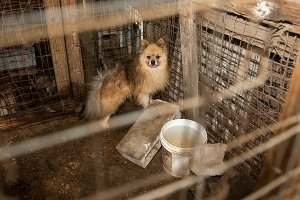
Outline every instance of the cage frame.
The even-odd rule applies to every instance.
[[[62,99],[66,99],[73,95],[76,96],[80,96],[85,93],[84,85],[83,64],[83,60],[77,60],[78,56],[80,59],[82,54],[78,40],[79,34],[74,25],[70,28],[74,30],[72,35],[67,35],[63,38],[51,37],[51,27],[48,27],[48,33],[51,40],[50,44],[53,57],[56,81],[59,95]],[[181,37],[181,42],[182,60],[184,84],[184,97],[186,98],[196,96],[200,93],[198,89],[198,82],[199,80],[197,51],[195,14],[192,9],[186,13],[180,13],[180,23]],[[296,82],[300,77],[300,57],[298,54],[295,70],[293,73],[286,103],[280,118],[285,119],[293,115],[300,113],[300,89]],[[285,158],[291,152],[296,152],[300,142],[299,135],[294,139],[290,139],[287,143],[283,143],[279,150],[274,150],[268,155],[271,160],[271,163],[274,163],[285,171],[289,170]],[[59,2],[63,5],[73,5],[77,4],[74,0],[70,2],[64,0],[44,0],[45,4],[49,8],[57,6]],[[195,108],[187,111],[187,117],[196,120],[196,121],[201,120],[200,117],[199,109]],[[55,31],[57,31],[64,35],[64,25],[62,20],[57,22],[62,25]],[[296,159],[291,165],[296,166],[300,166],[300,160]],[[292,31],[300,34],[300,28],[296,25]],[[247,18],[253,18],[253,16],[247,16]],[[63,13],[56,13],[60,16]],[[270,165],[267,171],[270,172]],[[265,175],[263,176],[271,176],[269,174]],[[300,10],[300,6],[296,8]],[[273,174],[271,177],[277,176]],[[281,6],[285,7],[283,3]],[[274,161],[274,157],[277,159]],[[290,17],[289,19],[293,21]]]

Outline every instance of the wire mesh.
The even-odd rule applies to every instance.
[[[287,41],[272,42],[269,34],[277,28],[271,28],[248,20],[235,15],[220,11],[216,11],[206,15],[199,14],[197,19],[198,27],[198,35],[200,50],[198,54],[201,63],[199,71],[200,75],[200,91],[204,94],[208,94],[212,95],[215,91],[219,91],[232,85],[241,80],[248,80],[257,76],[261,66],[261,57],[269,58],[268,67],[269,75],[263,86],[240,93],[235,93],[234,97],[210,105],[205,112],[205,120],[210,142],[222,142],[226,143],[233,140],[239,136],[278,121],[283,106],[285,102],[285,98],[293,69],[299,41],[297,36],[284,32],[283,36]],[[253,159],[248,161],[240,168],[254,178],[258,176],[263,159],[261,154]],[[228,158],[239,154],[260,144],[267,138],[261,137],[227,154]],[[248,56],[250,59],[250,63],[244,63]],[[223,23],[219,23],[222,19]]]
[[[0,114],[1,118],[6,117],[18,112],[28,111],[32,108],[57,102],[58,97],[57,95],[55,79],[50,49],[49,40],[39,40],[41,41],[31,42],[24,41],[24,43],[16,46],[2,47],[0,49],[0,89],[1,93],[0,98]],[[43,12],[44,6],[41,1],[30,1],[26,0],[18,1],[5,0],[0,3],[1,20],[0,25],[2,30],[23,26],[27,24],[34,26],[34,24],[39,23],[34,19],[45,19]],[[22,13],[29,13],[32,11],[41,11],[39,12],[34,12],[39,16],[34,16],[28,21],[29,19],[22,18]],[[5,21],[12,22],[9,24],[5,23]],[[17,18],[15,14],[20,14]]]
[[[91,32],[86,32],[81,34],[81,45],[83,54],[82,57],[84,65],[85,83],[89,83],[97,73],[96,71],[101,71],[111,69],[116,67],[117,63],[126,63],[131,61],[138,54],[140,39],[146,39],[152,42],[154,42],[161,37],[167,42],[168,49],[171,69],[171,76],[168,87],[165,92],[158,94],[164,99],[172,101],[183,99],[182,79],[181,56],[180,48],[179,15],[152,21],[143,21],[138,13],[130,3],[124,5],[124,9],[126,14],[136,22],[119,27],[102,30],[95,30]],[[168,6],[168,2],[174,2],[172,1],[154,1],[152,2],[146,2],[145,6],[150,5],[164,5]]]
[[[160,38],[163,38],[167,43],[169,59],[169,63],[171,68],[171,72],[168,86],[165,92],[161,94],[165,100],[173,101],[174,102],[184,98],[183,91],[183,77],[181,57],[181,51],[180,46],[181,48],[180,33],[179,20],[179,16],[171,16],[173,17],[166,18],[145,23],[145,34],[149,38],[154,42]]]
[[[94,15],[99,17],[99,8],[100,10],[100,17],[102,9],[106,13],[113,13],[113,11],[117,6],[123,9],[124,14],[128,16],[134,22],[123,26],[113,27],[108,28],[110,29],[101,30],[95,29],[91,31],[81,33],[80,35],[82,52],[82,56],[84,71],[85,83],[88,83],[92,81],[94,76],[97,75],[97,71],[102,72],[100,71],[116,68],[117,64],[130,62],[133,58],[138,52],[139,42],[141,41],[143,32],[142,27],[142,20],[134,8],[129,4],[125,3],[120,5],[116,2],[109,4],[101,4],[106,2],[104,1],[96,1],[92,0],[88,3],[100,3],[100,7],[92,10],[90,14],[94,16]],[[96,18],[93,17],[92,23],[95,24],[97,23]],[[110,17],[113,18],[113,14],[109,14]]]
[[[251,80],[258,76],[261,66],[263,56],[269,59],[268,78],[264,85],[255,89],[235,93],[234,97],[227,99],[220,98],[218,102],[209,104],[205,111],[205,121],[207,130],[209,134],[209,141],[213,143],[217,142],[228,143],[247,133],[277,122],[284,104],[295,63],[299,41],[299,36],[286,31],[281,32],[283,27],[272,27],[247,20],[239,16],[218,11],[205,15],[198,13],[197,19],[199,56],[199,90],[202,95],[214,95],[214,93],[228,88],[241,80]],[[161,37],[167,41],[171,68],[171,76],[168,87],[162,95],[164,99],[171,101],[177,101],[184,98],[180,38],[179,15],[150,21],[143,21],[131,5],[125,3],[124,11],[136,21],[123,26],[106,29],[80,33],[82,56],[84,69],[85,83],[89,82],[97,72],[115,68],[117,62],[129,62],[137,53],[140,40],[144,38],[154,41]],[[25,43],[18,46],[0,48],[0,101],[0,114],[3,116],[30,109],[30,108],[55,102],[58,98],[56,89],[55,76],[49,40],[35,42],[35,44]],[[59,138],[51,136],[37,139],[30,145],[38,150],[55,145],[62,144],[61,139],[65,140],[67,135],[73,140],[87,136],[100,130],[93,128],[89,130],[82,126],[80,130],[75,128],[70,131],[60,132]],[[11,18],[10,13],[30,11],[34,9],[44,9],[43,4],[38,1],[6,1],[1,3],[2,21]],[[255,180],[264,159],[259,155],[252,159],[245,161],[240,168]],[[263,143],[268,137],[264,136],[233,149],[227,155],[228,159],[236,156]],[[91,154],[95,158],[96,167],[100,166],[109,174],[110,166],[102,166],[101,156],[103,149],[98,146],[105,144],[102,139],[100,143],[96,142]],[[145,1],[151,5],[168,6],[168,1]],[[17,149],[21,156],[26,148],[28,154],[32,149],[28,148],[28,142],[20,143],[24,148]],[[101,182],[101,186],[105,185],[101,179],[103,175],[98,170],[95,176],[95,182]],[[98,13],[102,9],[109,13],[109,8],[95,7],[91,14]],[[93,190],[89,188],[85,191],[78,187],[80,197]],[[55,165],[47,160],[44,164],[55,171]],[[80,165],[74,162],[65,168],[76,168]],[[114,1],[110,6],[119,6],[118,1]],[[64,192],[71,185],[66,186],[58,192]],[[193,177],[193,181],[189,185],[197,183],[197,178]],[[22,26],[22,20],[18,19],[17,26]],[[54,179],[46,183],[51,186]],[[187,185],[183,185],[176,186],[183,189]],[[124,116],[120,122],[126,121]],[[251,62],[246,62],[249,56]],[[59,121],[53,126],[59,126]],[[67,144],[63,146],[70,149]],[[110,149],[104,151],[111,153]],[[111,141],[105,139],[106,143]],[[24,159],[24,164],[28,160]]]
[[[82,57],[84,65],[85,81],[87,83],[91,81],[91,78],[97,74],[96,71],[101,71],[110,69],[114,69],[118,63],[126,63],[132,60],[134,55],[136,55],[137,51],[137,47],[139,43],[141,35],[138,25],[134,24],[130,25],[101,31],[96,31],[88,33],[83,33],[81,39],[81,43],[83,55]]]

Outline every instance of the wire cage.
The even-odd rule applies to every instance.
[[[0,198],[8,193],[25,199],[38,198],[40,194],[33,190],[45,191],[41,198],[65,199],[80,198],[95,194],[103,199],[114,198],[119,194],[125,199],[142,194],[146,199],[173,198],[158,188],[171,182],[168,176],[155,173],[163,171],[161,165],[152,165],[149,170],[144,171],[128,165],[113,149],[130,127],[118,127],[99,136],[90,136],[96,132],[94,126],[80,123],[75,116],[89,88],[89,84],[97,74],[116,68],[117,64],[130,62],[139,52],[139,48],[142,38],[153,42],[162,37],[166,41],[170,62],[171,72],[168,87],[156,97],[188,107],[185,101],[196,96],[205,99],[205,103],[194,106],[193,111],[197,111],[199,119],[207,130],[209,143],[221,143],[230,144],[251,133],[280,123],[289,95],[290,87],[297,65],[300,35],[292,29],[291,23],[284,21],[278,23],[253,19],[224,8],[196,9],[192,12],[187,8],[189,21],[183,21],[185,8],[179,1],[108,1],[84,0],[80,1],[52,0],[6,0],[0,3],[2,38],[0,42],[0,129],[4,134],[0,136],[0,151],[6,152],[0,157],[1,183]],[[238,180],[232,180],[241,192],[230,188],[228,199],[238,199],[254,191],[247,186],[254,185],[260,176],[266,159],[262,150],[241,162],[234,169],[245,181],[244,185]],[[266,133],[228,149],[224,160],[229,161],[253,151],[274,139],[277,133],[270,127]],[[203,191],[198,179],[189,177],[167,189],[178,193],[177,198],[197,199],[199,191]],[[219,190],[229,190],[224,183],[221,188],[215,183],[224,181],[219,176],[207,180],[210,194],[228,195]],[[119,109],[121,113],[138,109],[135,105],[125,105]],[[143,194],[153,188],[158,189],[153,197]],[[138,178],[144,179],[146,175],[154,176],[147,181],[133,182]],[[118,187],[114,195],[114,190],[100,193],[102,189]],[[18,37],[14,38],[6,34],[14,31]],[[132,191],[144,186],[150,186],[146,190]],[[187,109],[183,117],[192,116]],[[26,170],[35,175],[26,177]],[[160,163],[160,158],[155,157],[153,162]],[[49,176],[43,180],[44,174],[49,172]],[[261,74],[266,74],[260,82]],[[85,186],[78,183],[86,181]],[[190,61],[186,57],[194,57]],[[57,165],[61,165],[65,168],[61,169]]]
[[[170,60],[171,70],[171,74],[169,82],[169,86],[166,90],[165,95],[166,100],[173,101],[177,101],[184,98],[183,89],[183,80],[182,82],[183,76],[181,54],[181,46],[180,33],[179,20],[179,16],[174,16],[168,18],[150,22],[148,26],[146,25],[147,30],[148,38],[151,38],[152,41],[156,41],[159,37],[163,37],[167,41],[168,45],[168,49]]]
[[[0,52],[0,61],[1,99],[0,115],[2,120],[8,122],[2,124],[13,124],[11,117],[22,113],[35,112],[39,110],[43,110],[58,102],[58,96],[55,79],[55,75],[50,47],[49,38],[45,37],[46,38],[36,41],[24,41],[18,44],[9,45],[9,40],[6,45],[1,47]],[[45,22],[45,15],[43,11],[45,7],[43,3],[37,0],[38,1],[2,1],[0,6],[1,16],[1,30],[12,30],[19,27],[34,26]],[[29,17],[25,17],[25,13],[29,13]],[[7,125],[3,125],[5,129]]]
[[[199,24],[198,34],[200,50],[198,53],[201,63],[199,70],[200,76],[200,89],[204,94],[207,93],[211,94],[216,91],[220,91],[235,84],[240,80],[249,80],[257,77],[261,66],[261,58],[264,57],[268,59],[267,65],[269,74],[263,86],[242,92],[234,94],[233,98],[227,99],[210,105],[205,112],[205,120],[212,142],[226,142],[231,141],[245,133],[249,133],[255,130],[278,121],[284,105],[286,96],[298,53],[299,37],[289,32],[284,32],[281,36],[274,37],[270,34],[280,30],[275,27],[271,27],[265,24],[260,24],[236,15],[220,11],[216,11],[203,16],[199,15],[197,20]],[[244,169],[248,169],[251,176],[257,177],[261,168],[262,160],[261,155],[244,163]],[[258,145],[263,142],[266,138],[258,138],[258,139],[239,148],[241,152]],[[243,75],[239,74],[243,65],[243,60],[250,55],[250,63],[248,63],[248,68]]]

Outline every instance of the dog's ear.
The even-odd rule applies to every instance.
[[[146,40],[144,38],[141,42],[140,48],[140,52],[142,52],[149,44],[150,43]]]
[[[166,46],[165,42],[163,38],[159,38],[156,42],[156,44],[160,47],[164,49],[166,48]]]

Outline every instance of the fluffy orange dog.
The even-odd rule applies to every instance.
[[[150,43],[145,40],[141,40],[140,52],[139,54],[132,63],[126,66],[118,66],[116,70],[108,72],[106,74],[97,76],[92,84],[92,87],[88,94],[85,104],[80,112],[80,116],[89,119],[102,119],[102,124],[105,128],[109,126],[108,121],[111,115],[115,113],[119,107],[128,97],[133,96],[143,108],[147,108],[150,102],[150,98],[152,94],[163,89],[167,86],[170,72],[168,61],[168,55],[164,40],[161,38],[155,43]]]

